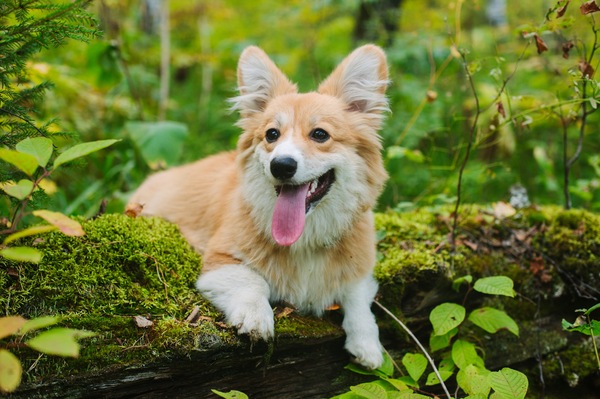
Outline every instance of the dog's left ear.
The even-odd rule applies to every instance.
[[[348,106],[349,110],[358,112],[380,114],[389,110],[385,92],[389,83],[386,56],[382,49],[374,45],[365,45],[355,50],[345,58],[326,80],[322,82],[318,89],[319,93],[331,95],[342,99]]]

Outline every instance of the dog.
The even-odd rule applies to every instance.
[[[358,363],[369,369],[380,368],[383,358],[377,324],[370,308],[379,287],[372,275],[376,259],[373,209],[387,179],[381,154],[382,146],[378,132],[389,107],[385,92],[388,85],[388,70],[385,53],[376,45],[364,45],[348,55],[320,85],[316,92],[301,93],[260,48],[252,46],[245,49],[239,59],[237,74],[239,95],[231,99],[232,109],[240,113],[238,125],[242,130],[235,151],[218,154],[190,164],[173,168],[150,176],[132,196],[126,209],[141,209],[140,214],[161,217],[176,224],[193,247],[203,255],[203,267],[196,284],[197,289],[225,315],[226,321],[254,340],[274,339],[274,314],[270,303],[284,301],[292,304],[300,311],[320,315],[334,303],[341,305],[344,315],[342,326],[346,334],[345,347]]]

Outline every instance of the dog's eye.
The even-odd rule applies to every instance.
[[[329,139],[330,135],[324,130],[320,128],[315,128],[317,129],[312,130],[310,134],[310,138],[315,141],[319,143],[323,143]]]
[[[280,131],[274,128],[271,128],[266,131],[265,138],[268,143],[272,143],[276,141],[280,136]]]

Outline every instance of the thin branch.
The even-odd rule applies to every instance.
[[[380,303],[376,300],[373,302],[382,309],[386,313],[396,322],[400,325],[417,345],[423,353],[432,367],[448,399],[452,399],[452,396],[449,392],[433,360],[424,347],[418,339],[407,326],[390,311]]]

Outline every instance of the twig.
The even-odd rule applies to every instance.
[[[380,303],[376,300],[373,302],[382,309],[386,313],[403,328],[406,332],[413,340],[417,345],[423,353],[432,367],[434,372],[438,379],[448,399],[453,399],[441,376],[433,360],[424,347],[410,329],[390,311]]]

